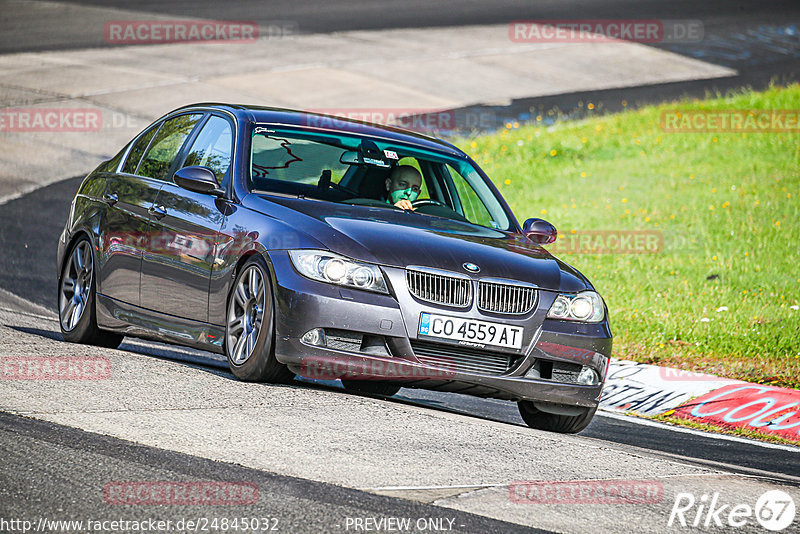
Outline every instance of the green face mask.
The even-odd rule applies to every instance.
[[[396,190],[390,193],[391,204],[394,204],[403,199],[406,199],[412,202],[416,200],[419,194],[419,192],[413,190],[413,188],[406,188],[408,189]]]

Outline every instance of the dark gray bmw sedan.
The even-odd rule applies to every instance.
[[[75,197],[58,248],[58,304],[62,332],[67,341],[116,347],[126,335],[180,344],[226,354],[233,375],[246,381],[288,381],[295,375],[323,379],[340,379],[348,390],[389,396],[406,386],[517,401],[523,419],[533,428],[575,433],[588,426],[597,408],[611,352],[612,338],[605,303],[582,273],[553,257],[541,246],[555,241],[556,228],[541,219],[528,219],[521,227],[493,184],[469,156],[448,143],[416,133],[329,116],[288,110],[219,104],[199,104],[177,109],[149,125],[114,157],[86,176]]]

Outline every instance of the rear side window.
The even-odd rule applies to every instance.
[[[183,166],[204,166],[213,170],[219,182],[224,177],[231,163],[232,145],[232,129],[228,121],[218,116],[211,116],[195,139],[185,161]]]
[[[104,172],[116,172],[119,165],[125,152],[125,148],[110,160],[104,163],[101,169]]]
[[[134,174],[144,152],[153,136],[158,129],[158,125],[143,134],[134,144],[129,153],[126,161],[123,167],[122,172],[130,174]]]
[[[137,174],[148,177],[161,180],[168,181],[168,173],[175,159],[178,155],[183,145],[202,116],[202,114],[190,114],[180,116],[167,120],[156,135],[141,162],[138,169]]]

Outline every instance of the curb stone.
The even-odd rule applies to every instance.
[[[711,375],[624,360],[611,359],[600,405],[601,409],[614,412],[630,412],[640,415],[652,416],[666,413],[696,422],[731,428],[744,428],[778,436],[787,440],[800,441],[800,391],[723,378]]]

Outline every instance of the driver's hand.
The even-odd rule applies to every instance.
[[[413,207],[411,202],[407,199],[402,199],[397,202],[394,205],[399,208],[406,210],[415,210],[415,208]]]

